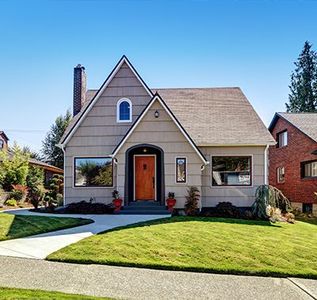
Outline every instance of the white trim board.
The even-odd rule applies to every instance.
[[[158,101],[165,110],[169,116],[173,121],[181,132],[192,147],[206,166],[209,163],[203,156],[197,147],[193,142],[189,136],[185,131],[180,125],[178,121],[173,114],[172,114],[167,106],[161,98],[156,94],[143,112],[139,117],[132,127],[131,127],[129,131],[121,141],[113,153],[113,157],[115,157],[118,153],[124,144],[131,135],[135,129],[150,109],[156,100],[157,101]]]
[[[78,120],[76,122],[74,128],[73,126],[65,139],[62,143],[58,144],[59,146],[67,144],[74,133],[80,125],[92,108],[98,100],[102,94],[119,70],[124,63],[128,65],[130,69],[137,78],[142,85],[150,96],[153,97],[153,93],[151,91],[145,84],[142,79],[137,73],[134,68],[126,57],[127,56],[123,56],[119,61],[106,80],[91,101],[84,112],[80,115]]]

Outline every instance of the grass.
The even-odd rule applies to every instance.
[[[218,273],[240,274],[283,277],[290,276],[313,278],[317,278],[317,225],[299,222],[295,224],[281,223],[273,224],[263,221],[240,220],[236,219],[185,217],[172,217],[174,218],[153,221],[120,228],[90,237],[60,250],[48,256],[48,260],[78,263],[89,263],[150,268]]]
[[[69,294],[57,292],[51,292],[39,290],[18,289],[16,288],[4,288],[0,287],[0,299],[12,300],[21,299],[36,299],[40,300],[55,299],[62,300],[66,299],[79,300],[85,300],[106,299],[110,299],[108,298],[104,298],[88,296],[73,294]]]
[[[5,213],[0,213],[0,241],[11,239],[24,237],[37,234],[58,230],[73,227],[91,223],[93,221],[88,219],[76,218],[53,217],[31,216],[14,215]]]

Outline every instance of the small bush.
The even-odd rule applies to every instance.
[[[216,213],[218,217],[224,217],[235,218],[239,218],[240,216],[240,210],[230,202],[219,202],[216,207]]]
[[[112,214],[114,210],[114,209],[112,205],[108,205],[101,203],[91,203],[84,201],[83,201],[76,203],[72,203],[66,206],[64,210],[61,212],[68,214]]]
[[[10,199],[15,199],[17,201],[21,201],[23,199],[23,195],[24,196],[22,191],[20,190],[15,189],[11,191],[10,194]]]
[[[199,207],[198,206],[200,198],[200,195],[198,187],[192,186],[187,190],[188,194],[186,197],[186,202],[184,207],[185,209],[186,214],[190,216],[194,216],[198,214]]]
[[[17,206],[17,201],[14,199],[8,199],[5,203],[5,205],[14,207]]]

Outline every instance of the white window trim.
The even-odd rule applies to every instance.
[[[277,172],[277,183],[285,183],[285,167],[281,166],[279,168],[278,166],[276,170]],[[284,180],[280,180],[280,174],[281,176],[280,170],[284,169],[282,170],[284,170]]]
[[[114,181],[116,180],[117,183],[117,175],[115,171],[115,165],[114,158],[110,155],[82,155],[80,156],[72,156],[72,166],[73,164],[72,173],[72,188],[75,189],[114,189],[115,185]],[[75,183],[75,172],[76,168],[75,159],[77,159],[78,158],[111,158],[112,160],[112,170],[113,174],[112,179],[112,186],[76,186]],[[64,160],[64,165],[65,163],[65,158]],[[64,169],[65,171],[65,166]],[[65,200],[65,195],[64,198]]]
[[[188,176],[188,158],[185,156],[176,156],[175,159],[175,184],[180,185],[187,185],[188,179],[187,174]],[[185,175],[185,180],[186,178],[185,182],[178,182],[177,179],[177,159],[182,159],[185,158],[186,162]]]
[[[132,103],[130,99],[126,98],[120,98],[122,99],[118,100],[117,105],[117,123],[125,123],[132,122]],[[130,111],[129,120],[120,120],[120,104],[123,102],[128,102],[130,106]]]
[[[215,153],[210,155],[210,161],[209,168],[210,166],[209,175],[209,187],[212,189],[219,189],[217,188],[223,189],[227,189],[225,188],[232,189],[238,189],[242,188],[245,189],[249,189],[254,187],[254,159],[253,154],[238,154],[240,153],[234,154],[224,154],[220,153],[220,154]],[[251,157],[251,185],[238,185],[234,186],[230,185],[222,185],[216,186],[212,185],[212,175],[213,177],[212,170],[212,157],[215,156],[236,156],[247,157]]]

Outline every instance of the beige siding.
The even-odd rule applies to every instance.
[[[109,203],[111,200],[111,193],[114,188],[84,188],[73,187],[74,181],[73,176],[74,168],[73,161],[75,156],[105,156],[111,154],[113,150],[121,140],[133,123],[117,123],[116,119],[117,105],[118,100],[124,97],[129,98],[132,103],[133,122],[143,110],[150,100],[150,96],[136,77],[127,65],[123,64],[108,86],[85,118],[68,143],[66,148],[65,163],[65,197],[66,203],[88,200],[92,197],[99,202]],[[115,168],[114,185],[116,187],[116,168]]]
[[[264,183],[264,157],[265,147],[200,147],[201,151],[211,163],[211,156],[231,155],[235,156],[239,155],[244,156],[252,156],[252,186],[244,187],[221,187],[211,186],[211,166],[206,167],[203,172],[202,181],[202,196],[203,194],[202,202],[204,207],[214,207],[220,202],[227,201],[232,202],[233,205],[244,207],[250,206],[253,202],[256,188],[260,185]]]
[[[116,157],[118,161],[117,169],[118,175],[118,189],[121,195],[124,195],[125,163],[125,152],[131,147],[139,144],[148,143],[160,147],[164,152],[165,174],[165,199],[167,196],[168,192],[175,192],[175,196],[177,200],[176,208],[180,208],[184,207],[186,193],[189,186],[194,185],[200,188],[201,186],[201,168],[202,162],[198,155],[163,108],[159,102],[155,102],[123,146],[120,150]],[[176,171],[175,160],[178,156],[187,158],[187,184],[176,183]],[[160,114],[159,118],[154,118],[154,113],[157,109]]]

